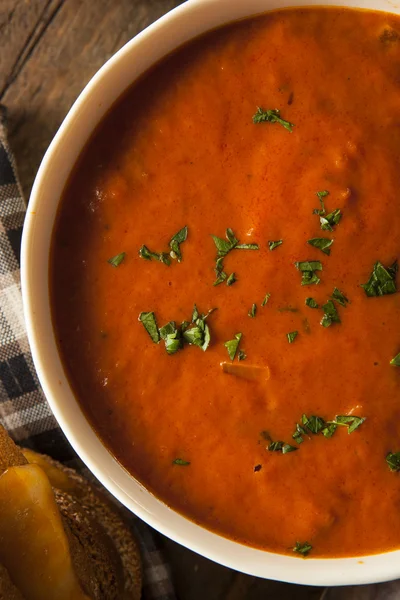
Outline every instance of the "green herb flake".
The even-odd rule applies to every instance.
[[[226,240],[222,238],[212,235],[213,240],[217,250],[216,264],[215,266],[216,280],[213,285],[216,286],[226,281],[228,286],[232,285],[236,280],[236,276],[233,272],[229,277],[224,271],[223,260],[228,253],[233,249],[250,250],[259,250],[258,244],[239,244],[239,241],[236,237],[232,229],[228,228],[226,231]]]
[[[257,309],[257,305],[253,303],[252,307],[251,308],[248,312],[248,316],[252,318],[254,318],[256,315]]]
[[[320,279],[316,273],[316,271],[322,271],[322,265],[320,261],[302,261],[294,263],[296,267],[302,274],[301,285],[306,285],[319,284]]]
[[[395,279],[397,272],[397,261],[387,268],[384,267],[379,261],[374,264],[373,270],[367,283],[361,285],[368,297],[375,297],[396,293],[396,284]]]
[[[235,273],[234,272],[230,274],[226,281],[226,285],[229,286],[233,285],[237,280]]]
[[[159,329],[159,334],[161,338],[161,339],[166,340],[168,335],[175,333],[178,330],[174,321],[171,321]]]
[[[188,466],[191,464],[190,462],[185,460],[181,458],[177,458],[172,461],[173,466],[174,465],[183,466]]]
[[[276,442],[271,442],[268,447],[268,451],[280,451],[283,449],[284,443],[283,441],[274,441]]]
[[[347,304],[349,301],[347,297],[337,288],[335,287],[333,292],[332,294],[332,298],[337,301],[340,305],[346,308]]]
[[[307,434],[304,428],[300,426],[297,422],[295,431],[292,435],[293,440],[294,439],[297,444],[300,444],[304,442],[303,436],[307,435]]]
[[[400,353],[399,353],[390,361],[390,365],[398,367],[400,367]]]
[[[295,265],[297,269],[301,272],[314,271],[321,271],[322,269],[322,265],[320,261],[304,261],[300,262],[296,262]]]
[[[259,245],[257,244],[252,243],[250,244],[237,244],[235,247],[235,249],[249,250],[259,250]]]
[[[242,333],[238,333],[234,335],[234,339],[226,342],[224,344],[228,352],[229,358],[233,361],[237,352],[240,341],[242,337]]]
[[[219,272],[216,270],[217,279],[214,281],[213,286],[216,286],[222,283],[226,280],[227,280],[227,274],[223,271]]]
[[[167,335],[164,341],[165,341],[165,346],[166,350],[169,355],[173,355],[174,354],[183,347],[182,344],[181,332],[177,329],[176,331]]]
[[[298,331],[293,331],[286,334],[289,344],[293,343],[294,341],[298,335]]]
[[[296,308],[291,306],[285,306],[277,309],[277,311],[281,313],[286,312],[296,313],[300,311]]]
[[[187,240],[188,228],[189,227],[185,226],[172,237],[169,243],[170,249],[171,249],[170,254],[171,258],[175,259],[179,262],[181,262],[182,256],[180,248],[180,244]]]
[[[331,251],[329,247],[333,244],[333,240],[328,238],[313,238],[309,240],[308,239],[307,243],[312,246],[319,249],[325,254],[329,256]]]
[[[171,262],[170,256],[166,253],[163,252],[159,253],[153,252],[148,249],[147,246],[143,245],[139,250],[139,256],[142,258],[146,260],[153,260],[153,259],[169,266]]]
[[[120,253],[107,260],[108,263],[112,266],[116,268],[117,267],[124,261],[126,254],[127,253],[124,252]]]
[[[192,323],[196,322],[196,321],[199,317],[200,316],[196,305],[195,303],[193,309],[192,313],[192,317],[191,321]]]
[[[186,343],[200,347],[205,352],[209,346],[211,339],[210,331],[206,321],[209,315],[216,310],[215,308],[210,310],[206,315],[199,313],[195,303],[192,314],[192,324],[185,324],[185,328],[182,331],[183,338]]]
[[[332,437],[335,432],[337,428],[337,424],[335,423],[329,423],[327,426],[322,429],[322,434],[327,438],[328,438]]]
[[[324,311],[324,315],[323,316],[320,323],[323,327],[327,328],[334,323],[339,323],[341,322],[334,303],[332,300],[328,300],[322,307]]]
[[[308,418],[306,414],[303,414],[302,419],[302,423],[306,429],[308,429],[311,433],[316,434],[323,430],[326,425],[324,419],[318,416],[312,415]]]
[[[319,307],[318,303],[311,297],[309,297],[305,299],[305,302],[306,306],[311,307],[309,308],[315,309]]]
[[[291,133],[293,130],[294,124],[281,118],[279,109],[275,109],[265,110],[257,106],[257,110],[252,119],[254,124],[266,123],[278,123],[281,125]]]
[[[280,246],[283,242],[282,238],[281,240],[273,241],[268,241],[269,250],[271,251]]]
[[[271,296],[271,294],[269,293],[267,293],[264,298],[261,304],[262,308],[263,307],[268,303],[269,299]]]
[[[320,216],[325,216],[326,212],[324,201],[323,199],[329,195],[329,193],[327,190],[326,190],[315,192],[319,200],[321,205],[321,209],[314,209],[312,214],[316,214]]]
[[[302,543],[298,542],[297,541],[295,545],[293,548],[293,552],[297,553],[305,557],[309,554],[312,549],[312,545],[307,542]]]
[[[154,312],[141,312],[139,316],[139,321],[141,321],[147,332],[151,338],[154,343],[158,343],[160,340],[160,335],[157,324]]]
[[[247,356],[244,351],[240,349],[238,353],[238,361],[246,360]]]
[[[365,417],[360,417],[353,415],[338,415],[335,419],[334,424],[339,425],[344,425],[348,427],[348,434],[352,433],[365,421]]]
[[[284,454],[298,450],[299,448],[296,447],[289,444],[285,443],[282,448],[282,454]]]
[[[320,225],[322,230],[326,230],[332,232],[335,225],[337,225],[340,221],[342,217],[342,214],[340,209],[335,209],[334,211],[325,216],[320,216]]]
[[[225,240],[214,235],[212,235],[213,240],[217,250],[217,258],[223,258],[237,245],[238,241],[235,237],[232,241],[228,238],[228,240]]]
[[[389,452],[386,457],[386,461],[389,467],[389,468],[392,472],[396,472],[400,471],[400,452],[396,452],[396,453]]]

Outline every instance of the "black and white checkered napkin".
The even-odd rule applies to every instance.
[[[4,107],[0,106],[0,423],[6,428],[13,439],[24,446],[48,455],[77,469],[83,470],[83,466],[62,433],[47,403],[39,383],[32,360],[25,327],[20,284],[20,249],[22,229],[26,209],[18,179],[15,161],[7,142],[6,127],[6,112]],[[143,600],[176,600],[168,566],[158,546],[157,534],[139,519],[128,514],[132,527],[140,544],[143,562]]]

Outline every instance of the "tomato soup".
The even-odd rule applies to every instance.
[[[132,86],[105,117],[82,154],[66,186],[53,235],[50,288],[54,325],[65,370],[82,407],[98,436],[129,472],[170,506],[201,525],[240,542],[276,552],[315,557],[361,555],[400,548],[400,302],[397,263],[400,253],[400,18],[388,14],[345,9],[308,8],[279,11],[232,24],[202,36],[164,59]]]

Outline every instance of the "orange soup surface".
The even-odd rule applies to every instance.
[[[50,289],[55,329],[65,369],[85,413],[103,442],[130,473],[170,506],[205,527],[246,544],[281,553],[334,557],[366,554],[400,548],[400,402],[400,303],[395,262],[400,256],[400,18],[384,13],[318,8],[279,11],[226,26],[192,42],[165,59],[135,83],[106,116],[82,154],[65,188],[53,237]]]

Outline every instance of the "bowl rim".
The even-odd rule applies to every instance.
[[[49,248],[55,213],[64,184],[80,152],[99,121],[113,103],[107,98],[99,102],[95,96],[107,95],[107,86],[118,69],[133,57],[138,64],[137,71],[131,82],[158,60],[148,60],[146,65],[145,51],[157,46],[160,58],[166,54],[165,47],[171,51],[202,32],[241,17],[288,6],[321,5],[318,1],[286,0],[188,0],[152,24],[127,43],[102,66],[85,87],[61,124],[42,161],[33,186],[24,226],[21,251],[21,284],[27,333],[37,374],[48,403],[60,426],[74,450],[106,489],[131,511],[161,533],[188,548],[220,564],[251,575],[292,583],[331,586],[382,582],[400,577],[400,550],[359,557],[339,558],[308,558],[304,561],[299,558],[256,549],[221,536],[194,523],[159,500],[127,473],[100,441],[81,410],[66,377],[58,352],[51,320],[48,283]],[[341,6],[376,9],[400,14],[400,9],[393,6],[389,0],[342,0]],[[71,150],[80,128],[90,133],[82,134],[75,150]],[[90,120],[91,111],[95,113],[92,119],[94,126],[82,125],[85,118]],[[120,84],[121,90],[114,94],[114,102],[128,85]],[[323,5],[339,5],[335,0],[326,0]],[[173,42],[167,37],[174,33]],[[63,167],[63,154],[67,159]],[[208,11],[214,12],[211,20]]]

